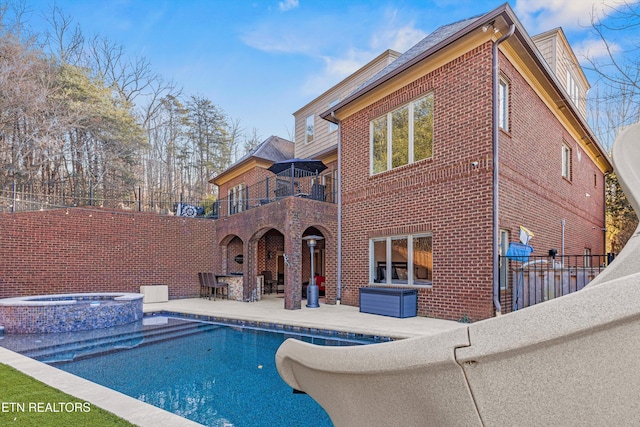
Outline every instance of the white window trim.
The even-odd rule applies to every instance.
[[[244,207],[244,184],[239,184],[228,189],[228,213],[231,214],[242,212]]]
[[[567,70],[567,91],[572,102],[577,106],[579,101],[580,93],[579,87],[571,71]]]
[[[370,286],[381,285],[392,287],[402,287],[429,288],[433,288],[433,279],[431,284],[414,284],[413,253],[413,242],[414,238],[431,237],[433,243],[433,237],[432,233],[418,233],[409,235],[398,235],[374,238],[369,239],[369,282]],[[407,261],[407,272],[408,276],[407,283],[395,284],[391,282],[392,278],[389,274],[385,274],[386,283],[375,282],[376,266],[374,242],[378,241],[386,241],[386,257],[385,262],[387,266],[392,265],[392,241],[398,239],[406,239],[408,248]]]
[[[332,122],[329,122],[329,133],[332,133],[338,130],[338,125]],[[340,100],[339,101],[339,98],[334,100],[329,103],[329,108],[331,108],[338,104]]]
[[[498,118],[499,128],[507,132],[509,131],[509,88],[510,90],[509,82],[503,78],[499,78],[498,109]]]
[[[377,117],[370,121],[369,126],[370,144],[370,174],[371,176],[386,172],[406,165],[402,165],[397,167],[392,167],[393,161],[393,136],[392,132],[393,122],[392,117],[394,112],[406,107],[408,108],[408,133],[409,141],[408,148],[409,152],[407,165],[414,163],[414,106],[415,103],[428,96],[433,96],[433,92],[429,92],[420,97],[385,114]],[[373,139],[374,137],[373,122],[383,117],[386,117],[387,135],[387,167],[384,171],[374,172],[374,166]],[[434,139],[432,141],[432,148],[435,144]],[[435,116],[435,111],[432,111],[432,116]],[[432,154],[429,158],[433,158],[433,151]]]
[[[304,130],[305,140],[305,144],[313,143],[314,140],[315,142],[315,116],[316,115],[312,114],[305,118],[305,126]],[[312,137],[310,142],[309,140],[309,134],[308,130],[309,126],[309,122],[310,120],[313,127],[313,131],[311,135]]]
[[[572,180],[571,175],[572,175],[571,160],[571,148],[567,143],[563,142],[562,147],[562,163],[561,176],[566,179],[570,181]]]

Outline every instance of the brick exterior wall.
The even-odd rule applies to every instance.
[[[418,289],[418,315],[457,320],[465,315],[474,321],[493,316],[492,291],[492,104],[491,43],[486,43],[370,105],[342,121],[343,257],[343,303],[358,306],[359,288],[369,284],[369,238],[430,232],[433,237],[433,287]],[[501,133],[500,227],[510,231],[512,241],[518,239],[518,225],[524,225],[535,232],[536,254],[544,254],[552,247],[558,247],[560,219],[567,219],[566,252],[581,254],[586,246],[594,253],[602,252],[604,246],[602,174],[584,152],[578,161],[579,146],[503,55],[500,59],[501,70],[511,82],[511,133]],[[370,146],[369,121],[427,93],[434,93],[434,142],[432,158],[371,176],[369,172]],[[573,182],[564,181],[561,176],[561,145],[564,140],[572,146]]]
[[[231,254],[230,242],[241,241],[244,255],[243,272],[247,281],[244,291],[249,292],[255,288],[255,276],[265,270],[273,271],[275,280],[277,252],[286,254],[289,264],[284,266],[285,294],[285,308],[294,309],[301,307],[301,283],[308,281],[310,258],[309,248],[306,243],[300,240],[305,234],[320,234],[325,238],[320,247],[325,249],[326,297],[327,303],[335,303],[336,299],[337,255],[336,237],[337,231],[337,205],[295,197],[289,197],[254,209],[216,221],[219,256],[216,259],[223,260],[237,253]],[[272,252],[272,258],[267,261],[267,251]]]
[[[604,175],[581,147],[536,95],[533,90],[505,58],[500,57],[501,71],[509,80],[511,92],[510,131],[500,133],[500,227],[511,232],[511,240],[518,240],[519,224],[534,231],[535,236],[531,243],[535,250],[534,255],[545,255],[554,247],[561,255],[562,220],[565,219],[565,254],[581,255],[586,247],[594,254],[605,254],[604,215]],[[564,141],[571,149],[571,181],[564,179],[561,175],[562,160],[561,148]]]
[[[0,214],[0,298],[44,294],[79,292],[139,292],[141,285],[168,284],[170,299],[199,296],[198,272],[211,270],[214,263],[215,222],[208,220],[156,215],[152,213],[76,209]]]

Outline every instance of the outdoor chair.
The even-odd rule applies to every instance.
[[[212,293],[214,301],[216,300],[217,294],[218,289],[220,289],[222,293],[221,295],[225,296],[228,300],[228,286],[229,286],[227,282],[219,282],[216,277],[214,273],[199,273],[200,283],[204,285],[206,292],[205,296],[209,296],[208,297],[210,301]],[[222,292],[225,288],[226,292]],[[202,289],[201,291],[201,297],[202,295]]]
[[[267,287],[269,290],[269,294],[271,294],[273,290],[273,286],[278,284],[277,283],[274,279],[273,281],[272,272],[270,271],[262,271],[262,274],[264,278],[264,291],[266,292]]]
[[[198,274],[198,278],[200,285],[200,298],[204,298],[207,296],[209,289],[205,283],[204,274],[199,272]]]

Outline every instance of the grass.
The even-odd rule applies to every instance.
[[[109,412],[62,392],[39,381],[7,365],[0,364],[0,426],[31,426],[36,427],[59,426],[88,426],[105,427],[118,426],[135,426],[127,421]]]

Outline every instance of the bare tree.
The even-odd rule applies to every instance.
[[[599,77],[591,95],[590,121],[596,134],[605,147],[609,152],[617,134],[625,127],[640,120],[640,39],[636,36],[640,31],[640,3],[623,0],[612,7],[606,7],[602,16],[592,12],[591,27],[593,32],[601,42],[603,49],[595,53],[587,53],[588,67]],[[621,189],[615,174],[609,174],[606,179],[606,200],[607,246],[609,251],[618,252],[631,236],[638,223],[638,219]]]

